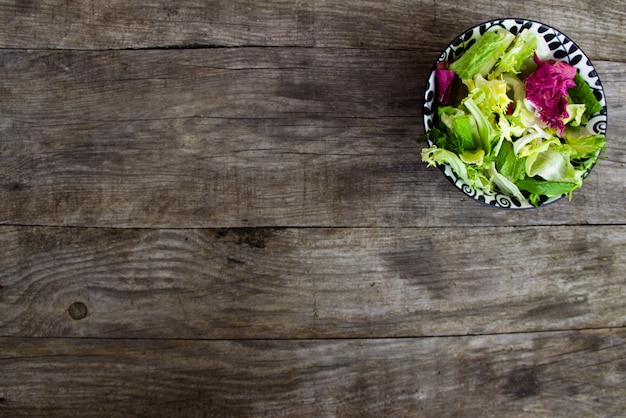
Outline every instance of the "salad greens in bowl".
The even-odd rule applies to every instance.
[[[496,207],[517,209],[539,207],[567,196],[571,199],[573,191],[580,187],[605,148],[607,117],[605,96],[597,72],[583,51],[568,37],[548,25],[526,19],[499,19],[477,25],[457,37],[442,53],[431,72],[425,88],[424,119],[425,137],[429,146],[421,151],[422,160],[430,166],[438,166],[449,180],[464,193],[476,200]]]

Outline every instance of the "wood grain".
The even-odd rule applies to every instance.
[[[626,9],[620,0],[496,1],[459,2],[451,0],[337,1],[162,0],[142,1],[0,0],[0,416],[160,417],[303,416],[538,417],[623,416],[626,373],[626,232],[624,202],[626,179]],[[608,149],[572,202],[562,201],[539,210],[516,212],[491,209],[467,199],[438,172],[419,162],[423,85],[432,64],[451,38],[471,26],[490,19],[513,16],[539,20],[567,33],[591,57],[604,86],[609,109]]]
[[[28,337],[187,338],[225,339],[258,338],[352,338],[480,334],[626,326],[626,312],[623,301],[626,290],[626,231],[624,226],[450,228],[329,228],[291,228],[184,230],[2,227],[0,250],[0,335]],[[85,304],[86,318],[74,320],[68,310],[76,302]]]
[[[197,0],[154,2],[150,1],[95,0],[87,2],[70,2],[62,0],[18,1],[3,0],[0,4],[0,48],[36,48],[91,49],[217,46],[286,46],[379,49],[411,49],[438,54],[453,37],[472,26],[491,19],[517,17],[537,20],[556,27],[573,38],[595,60],[616,60],[626,56],[626,43],[622,35],[626,12],[620,0],[597,2],[578,0],[538,1],[530,5],[514,1],[478,3],[461,3],[453,0],[437,1],[413,0],[353,2],[332,0],[251,2],[244,0],[219,0],[208,2]]]
[[[0,222],[10,224],[133,227],[360,226],[510,225],[581,223],[624,223],[626,109],[622,101],[626,94],[624,63],[597,62],[609,103],[609,144],[603,161],[594,169],[587,186],[576,192],[572,203],[563,201],[539,211],[517,213],[491,210],[464,197],[435,169],[427,169],[420,159],[422,87],[433,57],[425,59],[411,51],[378,51],[282,48],[235,49],[132,51],[3,51],[0,59],[5,75],[1,80],[0,180]]]
[[[259,416],[332,416],[355,417],[404,416],[564,417],[575,416],[620,416],[624,412],[623,383],[626,379],[625,345],[626,330],[611,330],[416,339],[282,341],[216,341],[77,339],[32,339],[0,338],[0,368],[4,371],[0,383],[0,414],[10,416],[103,416],[150,417]]]

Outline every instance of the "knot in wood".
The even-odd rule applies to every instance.
[[[88,312],[85,304],[81,302],[74,302],[69,306],[68,311],[70,317],[76,320],[80,320],[85,318],[86,317]]]

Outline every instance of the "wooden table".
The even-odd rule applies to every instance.
[[[0,11],[0,416],[296,416],[557,417],[624,416],[626,408],[626,107],[626,7],[622,1],[381,1],[295,0],[29,1],[1,0]],[[506,211],[483,206],[462,195],[440,173],[420,162],[423,89],[431,65],[452,37],[481,21],[510,16],[540,20],[571,36],[593,61],[603,83],[609,107],[608,148],[583,187],[573,197],[534,211]]]

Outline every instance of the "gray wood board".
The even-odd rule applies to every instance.
[[[626,378],[624,351],[626,331],[620,329],[414,339],[320,340],[293,341],[259,340],[235,341],[87,339],[32,339],[0,338],[0,363],[3,373],[0,383],[0,414],[11,416],[143,416],[160,417],[183,416],[343,416],[347,417],[404,416],[456,416],[515,417],[620,416],[623,412],[623,383]]]
[[[598,62],[610,109],[607,151],[571,203],[566,199],[540,210],[517,212],[494,210],[472,201],[450,184],[436,168],[427,168],[420,158],[422,90],[430,63],[414,52],[284,48],[231,48],[221,49],[134,51],[2,51],[0,57],[5,74],[0,80],[3,99],[0,105],[0,222],[7,224],[137,227],[358,226],[440,226],[461,225],[604,224],[623,223],[626,170],[623,139],[626,135],[624,63]]]
[[[625,326],[626,314],[623,301],[626,290],[626,236],[624,226],[587,226],[452,228],[288,228],[189,230],[11,227],[0,227],[0,335],[31,337],[190,338],[230,339],[247,338],[354,338],[481,334]],[[73,320],[69,310],[76,301],[85,305],[86,318]]]

